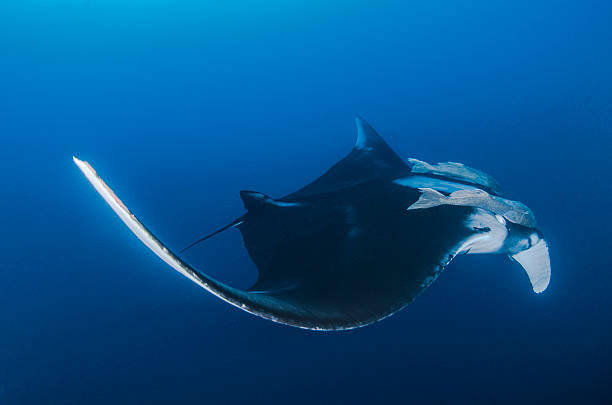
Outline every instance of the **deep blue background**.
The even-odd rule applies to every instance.
[[[607,1],[362,1],[6,0],[0,3],[0,304],[0,404],[221,403],[288,403],[469,402],[499,400],[612,402],[611,226],[612,90],[612,5]],[[431,161],[457,160],[493,174],[509,196],[531,206],[550,244],[553,272],[550,287],[543,295],[534,294],[522,269],[504,257],[470,255],[456,259],[437,282],[405,310],[373,326],[340,333],[309,332],[267,322],[227,305],[171,270],[136,240],[105,205],[70,160],[73,153],[92,163],[132,210],[172,248],[179,248],[243,213],[237,191],[252,188],[278,197],[305,185],[350,151],[355,135],[353,119],[358,113],[366,117],[401,155]],[[230,232],[189,253],[186,257],[205,271],[233,285],[246,287],[256,277],[237,232]]]

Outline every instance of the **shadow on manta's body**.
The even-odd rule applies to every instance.
[[[509,255],[524,267],[535,292],[545,291],[550,278],[550,265],[547,245],[538,229],[532,212],[521,203],[500,197],[498,184],[487,174],[458,163],[449,162],[433,165],[414,159],[403,161],[363,119],[357,118],[358,139],[350,154],[309,185],[283,198],[273,199],[261,193],[246,190],[240,193],[247,212],[232,223],[197,242],[230,228],[236,228],[241,232],[246,247],[259,272],[258,281],[248,290],[236,289],[220,282],[195,269],[170,250],[141,223],[97,174],[91,165],[74,157],[74,162],[106,202],[141,241],[170,266],[218,297],[250,313],[287,325],[316,330],[339,330],[364,326],[393,314],[409,303],[435,280],[446,265],[459,253],[500,253]]]

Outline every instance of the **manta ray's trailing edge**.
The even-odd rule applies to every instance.
[[[484,173],[453,162],[432,165],[413,159],[404,162],[365,121],[357,118],[358,138],[351,153],[311,184],[283,198],[273,199],[259,192],[243,191],[241,197],[247,212],[228,226],[240,229],[246,247],[259,272],[256,284],[247,291],[230,287],[193,268],[171,251],[142,224],[95,172],[91,165],[74,157],[74,162],[113,210],[141,241],[170,266],[218,297],[250,313],[278,322],[307,329],[328,330],[348,329],[366,325],[388,316],[404,307],[435,280],[443,268],[459,253],[502,253],[514,258],[526,271],[535,292],[544,292],[550,280],[550,265],[547,245],[537,229],[533,213],[523,204],[500,197],[498,183]]]

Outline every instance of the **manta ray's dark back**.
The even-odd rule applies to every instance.
[[[400,309],[412,300],[433,281],[455,254],[456,241],[467,238],[470,232],[459,226],[463,216],[448,207],[439,207],[428,212],[406,212],[406,205],[417,200],[418,192],[378,181],[372,181],[359,186],[305,201],[303,205],[288,207],[271,206],[248,213],[239,228],[242,233],[245,245],[259,272],[258,282],[249,290],[253,293],[269,295],[300,309],[298,322],[303,325],[328,329],[356,326],[373,322]],[[464,215],[468,215],[470,209],[464,209]]]
[[[405,210],[420,197],[418,190],[397,185],[390,180],[407,173],[410,169],[368,124],[360,120],[358,141],[351,153],[313,183],[286,197],[274,200],[261,193],[247,192],[240,193],[248,210],[239,226],[246,247],[259,272],[259,278],[249,292],[272,296],[300,309],[300,323],[328,329],[356,326],[369,323],[397,311],[413,299],[436,278],[439,272],[454,256],[457,241],[469,237],[469,232],[459,224],[471,211],[467,208],[461,213],[443,206],[425,213]]]

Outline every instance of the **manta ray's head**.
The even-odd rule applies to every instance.
[[[543,292],[549,284],[551,270],[547,244],[538,228],[533,212],[523,203],[506,199],[496,195],[492,195],[481,189],[465,188],[452,192],[447,196],[436,190],[429,188],[420,188],[421,194],[418,200],[410,206],[407,210],[425,209],[441,205],[472,207],[474,211],[469,215],[465,224],[474,234],[462,244],[459,251],[470,253],[499,253],[506,254],[514,260],[520,263],[527,273],[535,293]]]
[[[523,267],[530,279],[534,292],[541,293],[548,287],[551,271],[548,247],[542,232],[538,229],[531,211],[523,204],[512,202],[518,209],[505,212],[501,215],[490,210],[476,207],[474,214],[470,216],[467,225],[473,229],[479,231],[479,234],[471,238],[464,249],[471,253],[499,253],[506,254],[512,259],[518,262]]]

